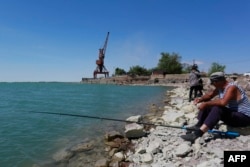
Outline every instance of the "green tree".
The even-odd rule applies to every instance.
[[[138,75],[136,76],[147,76],[151,74],[150,71],[145,68],[138,65],[137,66],[133,66],[129,68],[131,69],[127,72],[131,75],[134,76]]]
[[[148,69],[148,72],[150,76],[155,70],[156,72],[157,68],[157,67],[153,67],[155,68]]]
[[[226,67],[225,65],[222,65],[218,63],[214,62],[211,64],[210,70],[209,68],[208,73],[209,77],[212,73],[220,71],[224,72]]]
[[[178,74],[182,73],[182,64],[180,63],[181,57],[182,56],[180,56],[176,53],[171,53],[173,54],[167,53],[162,52],[161,55],[162,56],[159,61],[158,64],[157,68],[158,70],[162,70],[164,73],[171,74]]]
[[[120,68],[116,68],[115,71],[115,75],[125,75],[126,73],[126,71],[125,70]]]
[[[182,65],[182,73],[189,73],[191,70],[192,66],[190,64],[184,63]]]

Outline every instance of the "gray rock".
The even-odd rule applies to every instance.
[[[95,164],[95,167],[108,167],[108,165],[109,161],[106,159],[102,159],[98,160]]]
[[[132,124],[127,124],[125,127],[125,136],[128,138],[139,138],[145,136],[146,133],[145,132],[143,126],[135,123],[130,123]]]
[[[52,158],[57,162],[61,162],[68,161],[73,155],[73,153],[68,150],[62,149],[64,150],[61,150],[54,154]]]
[[[140,115],[136,115],[138,116],[132,116],[126,119],[126,121],[134,122],[137,123],[135,122],[140,122],[142,120],[142,116]]]
[[[176,148],[175,152],[174,152],[177,157],[183,157],[187,155],[188,153],[192,151],[192,150],[189,143],[185,142],[181,144]]]
[[[92,150],[94,147],[93,143],[81,143],[79,144],[78,144],[74,146],[70,149],[72,152],[80,152]]]
[[[107,133],[106,133],[104,137],[105,137],[105,140],[110,141],[114,140],[116,138],[124,138],[119,132],[115,131],[111,131]]]

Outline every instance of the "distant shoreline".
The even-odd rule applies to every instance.
[[[178,84],[185,84],[188,82],[188,78],[189,74],[171,74],[163,76],[161,75],[143,76],[139,76],[133,77],[126,75],[122,76],[118,76],[105,78],[96,78],[98,79],[90,78],[81,78],[83,79],[79,82],[81,83],[100,84],[107,84],[126,85],[150,85],[159,86],[157,85],[164,86],[168,86],[168,85],[172,86]]]

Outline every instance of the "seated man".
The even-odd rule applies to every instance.
[[[221,120],[226,124],[235,127],[242,127],[250,125],[250,103],[248,98],[246,94],[242,88],[233,82],[229,83],[226,79],[223,72],[216,72],[210,75],[211,84],[216,88],[213,91],[206,94],[201,97],[194,100],[194,104],[202,103],[198,107],[199,111],[198,116],[198,122],[193,128],[198,129],[192,133],[180,136],[185,140],[193,142],[200,137],[206,132],[211,129]],[[218,95],[219,95],[219,99],[210,100]]]

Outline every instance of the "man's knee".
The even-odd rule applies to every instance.
[[[223,114],[224,111],[222,107],[218,106],[212,106],[211,108],[211,112],[215,114]]]
[[[221,110],[221,107],[217,106],[213,106],[212,105],[211,110]]]

